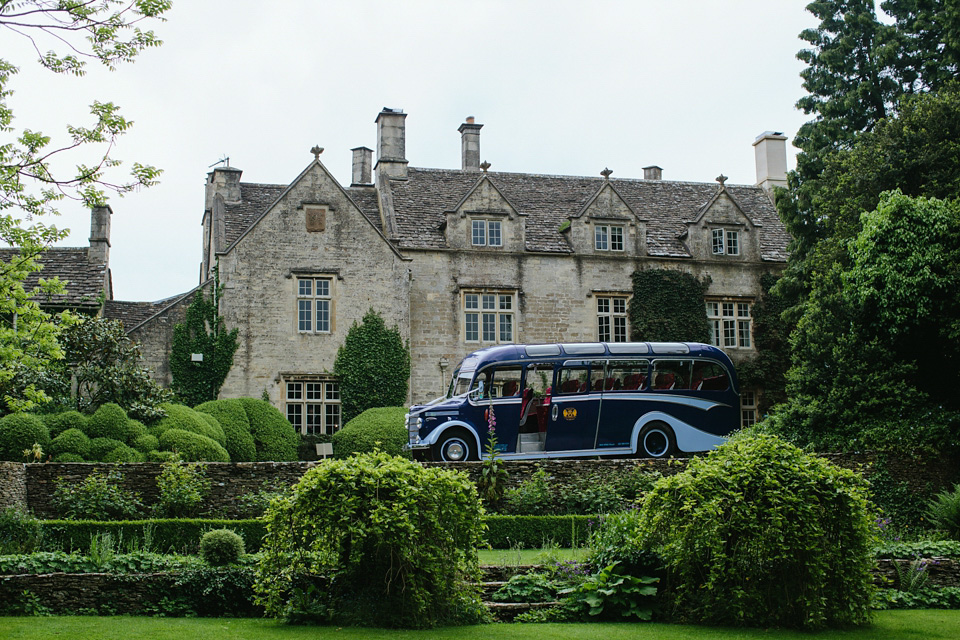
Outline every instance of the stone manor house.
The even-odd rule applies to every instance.
[[[628,303],[632,293],[631,273],[641,268],[677,269],[711,279],[705,302],[715,342],[736,360],[753,355],[751,306],[759,292],[761,274],[784,268],[789,237],[772,204],[772,185],[786,185],[786,137],[769,131],[756,138],[757,184],[752,186],[686,182],[663,180],[660,166],[645,167],[643,179],[616,178],[606,169],[595,178],[495,172],[480,158],[480,125],[469,117],[460,127],[463,165],[458,169],[412,168],[405,155],[405,112],[384,108],[376,118],[378,149],[354,148],[351,185],[341,185],[319,160],[322,149],[288,185],[241,182],[241,169],[222,165],[208,174],[203,212],[202,287],[208,287],[216,264],[224,290],[221,311],[228,328],[239,327],[240,345],[220,396],[260,396],[264,391],[303,433],[330,433],[340,426],[339,390],[331,368],[348,329],[371,308],[398,327],[411,349],[410,401],[420,402],[443,394],[456,363],[469,352],[491,344],[569,341],[624,341],[629,339]],[[161,382],[170,383],[168,359],[173,330],[193,296],[193,291],[166,300],[148,303],[105,300],[103,314],[123,320],[130,336],[141,343],[146,363]],[[109,243],[109,209],[93,211],[95,231]],[[756,389],[743,393],[744,421],[755,420]]]

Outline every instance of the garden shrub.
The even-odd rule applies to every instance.
[[[114,439],[102,437],[91,438],[90,443],[88,460],[97,461],[104,461],[108,454],[124,444],[123,442]]]
[[[119,486],[123,476],[118,472],[112,471],[107,473],[97,472],[92,473],[79,483],[70,483],[58,478],[52,498],[52,503],[58,514],[67,519],[78,520],[121,520],[138,517],[143,507],[138,495]]]
[[[57,463],[70,463],[85,462],[86,460],[83,456],[73,453],[63,453],[56,455],[52,458],[52,462]]]
[[[345,425],[332,436],[334,457],[342,459],[357,453],[369,453],[377,449],[391,455],[402,455],[410,458],[410,452],[403,452],[403,445],[408,442],[408,434],[404,421],[406,411],[405,407],[380,407],[366,410]]]
[[[506,490],[504,498],[504,512],[509,514],[524,515],[530,515],[550,513],[554,513],[553,497],[547,472],[539,467],[529,478],[523,481],[517,486]]]
[[[594,567],[605,567],[616,564],[619,571],[635,576],[651,575],[660,576],[662,572],[662,561],[655,553],[645,548],[640,539],[638,526],[641,518],[639,510],[629,510],[600,517],[595,526],[591,527],[588,544],[589,551],[584,561]]]
[[[154,510],[159,517],[184,518],[194,517],[198,514],[210,487],[210,481],[206,476],[204,470],[197,464],[186,463],[179,460],[163,462],[161,473],[156,480],[159,491],[159,498]]]
[[[127,441],[132,443],[135,439],[148,433],[147,428],[143,423],[138,420],[130,419],[127,423],[126,431],[127,435]]]
[[[180,460],[181,458],[177,452],[169,451],[152,450],[147,452],[146,456],[146,460],[152,462],[164,462]]]
[[[224,432],[225,436],[224,448],[229,452],[232,462],[245,462],[257,460],[257,452],[246,411],[239,399],[223,399],[206,402],[195,407],[195,411],[212,416],[217,420]]]
[[[447,469],[427,468],[411,461],[380,452],[359,455],[343,460],[329,460],[305,473],[289,497],[273,502],[265,517],[267,529],[255,590],[268,615],[295,621],[327,621],[332,623],[385,627],[430,627],[440,624],[476,623],[484,616],[476,582],[480,576],[476,550],[481,541],[482,511],[475,487],[463,473]]]
[[[145,454],[159,449],[159,439],[151,434],[146,433],[135,438],[131,443],[133,448]]]
[[[159,438],[160,447],[165,450],[174,451],[184,460],[189,461],[230,462],[229,454],[220,444],[208,437],[192,432],[179,429],[169,429],[161,434]]]
[[[292,461],[297,460],[297,450],[299,438],[293,427],[283,414],[269,403],[259,399],[249,398],[240,398],[239,401],[245,412],[250,426],[250,431],[255,443],[257,461]]]
[[[0,511],[0,555],[15,554],[29,554],[39,547],[42,536],[42,529],[40,521],[21,508],[10,506]]]
[[[595,523],[597,516],[575,515],[560,516],[554,515],[539,516],[527,515],[488,515],[485,519],[487,530],[485,535],[487,544],[496,549],[503,549],[515,547],[538,548],[550,543],[565,547],[576,547],[586,543],[591,523]]]
[[[49,448],[50,441],[49,430],[42,420],[36,415],[24,413],[14,413],[0,418],[0,460],[24,462],[26,458],[24,451],[32,448],[34,444],[38,444],[45,450]]]
[[[660,480],[643,504],[639,526],[640,545],[654,550],[663,558],[667,571],[667,597],[673,616],[694,623],[811,628],[864,623],[869,619],[875,524],[868,508],[866,482],[850,471],[839,468],[769,434],[741,434],[704,457],[693,458],[683,473]]]
[[[141,462],[146,459],[139,451],[124,444],[120,445],[103,456],[102,461],[109,463],[126,463]]]
[[[253,553],[259,551],[265,532],[264,522],[259,519],[231,520],[214,519],[149,519],[136,521],[66,520],[42,520],[44,550],[76,550],[87,553],[95,536],[109,532],[115,540],[119,540],[125,545],[147,547],[158,552],[197,553],[199,540],[206,531],[219,528],[231,528],[243,537],[247,551]]]
[[[218,529],[206,532],[201,539],[199,547],[200,555],[209,565],[217,567],[235,563],[244,553],[244,541],[236,532],[230,529]]]
[[[76,454],[84,458],[90,455],[91,439],[78,428],[70,428],[65,430],[52,440],[50,446],[50,453],[56,456],[63,453],[69,453]]]
[[[122,442],[126,442],[128,438],[127,424],[129,420],[124,409],[115,403],[106,403],[98,408],[90,417],[86,426],[86,434],[92,438],[108,438]]]
[[[595,618],[620,620],[636,616],[639,620],[648,621],[652,619],[657,591],[658,577],[646,575],[634,575],[626,571],[616,562],[603,568],[576,586],[559,592],[567,596],[568,601],[573,603],[585,614]]]
[[[86,433],[86,428],[88,417],[76,410],[65,411],[65,412],[46,414],[41,417],[49,430],[51,437],[54,438],[69,429],[78,429]]]
[[[222,446],[225,441],[223,429],[215,419],[211,422],[203,418],[200,413],[186,406],[166,403],[161,406],[168,415],[148,431],[159,438],[169,429],[175,429],[190,432],[210,438]]]

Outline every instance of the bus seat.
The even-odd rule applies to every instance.
[[[561,393],[570,393],[577,392],[580,388],[580,382],[575,379],[569,379],[561,384]]]
[[[524,425],[533,406],[532,400],[533,398],[533,389],[528,387],[523,390],[519,423],[520,427]]]
[[[642,378],[641,374],[630,374],[624,378],[623,387],[621,387],[625,390],[634,390],[639,388],[642,384],[641,379]]]
[[[674,373],[663,373],[656,376],[654,385],[654,389],[661,390],[673,389],[676,381]]]
[[[519,385],[517,381],[511,380],[504,383],[502,390],[502,397],[509,397],[516,396],[518,391]]]
[[[604,381],[603,379],[598,379],[593,383],[592,390],[595,391],[600,391],[603,389]]]
[[[616,380],[612,377],[610,377],[605,380],[604,387],[605,390],[610,390],[614,389],[616,381],[617,383],[620,380]]]

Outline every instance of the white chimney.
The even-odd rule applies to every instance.
[[[755,149],[757,184],[772,195],[774,186],[787,187],[787,175],[786,137],[780,132],[766,131],[758,136],[753,145]]]

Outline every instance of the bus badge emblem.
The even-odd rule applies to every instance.
[[[563,415],[566,420],[574,420],[577,415],[577,410],[574,408],[567,408],[563,410]]]

